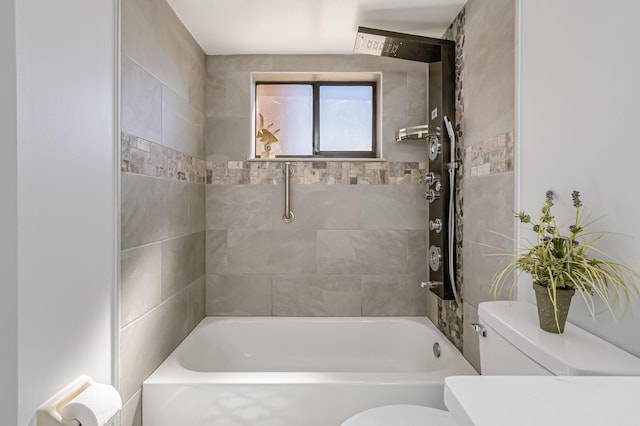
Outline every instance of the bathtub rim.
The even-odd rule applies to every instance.
[[[433,323],[428,317],[418,316],[384,317],[305,317],[241,316],[206,316],[172,352],[143,383],[142,385],[190,384],[252,385],[259,384],[334,384],[338,383],[353,384],[369,384],[373,382],[381,384],[415,384],[431,382],[444,382],[445,378],[452,375],[479,375],[476,371],[460,352]],[[441,346],[445,346],[445,352],[453,354],[444,368],[423,372],[271,372],[207,372],[188,369],[181,364],[178,358],[180,350],[194,337],[196,331],[211,323],[223,323],[227,321],[256,322],[265,321],[281,322],[294,321],[317,322],[381,322],[410,322],[425,326],[435,333]]]

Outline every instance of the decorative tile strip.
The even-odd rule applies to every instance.
[[[206,183],[206,161],[141,138],[122,131],[121,136],[121,171],[135,174],[172,179],[196,183]]]
[[[463,307],[462,303],[459,304],[452,300],[448,301],[439,300],[438,307],[438,327],[458,349],[462,352],[463,348]]]
[[[465,169],[465,176],[469,177],[484,176],[513,171],[513,157],[514,151],[513,136],[513,132],[508,132],[488,139],[478,144],[466,148],[464,157]]]
[[[238,161],[216,162],[202,160],[122,131],[121,172],[200,183],[229,185],[256,184],[280,184],[284,181],[283,162],[267,161]],[[297,184],[386,185],[413,184],[423,184],[427,166],[427,162],[339,161],[291,161],[297,169],[292,181]]]
[[[455,130],[457,142],[456,153],[456,159],[464,159],[465,150],[464,129],[464,86],[465,76],[464,57],[466,12],[466,6],[460,12],[444,34],[443,38],[454,41],[455,45],[455,102],[456,118]],[[461,300],[464,300],[463,253],[463,221],[464,181],[466,166],[462,160],[456,176],[455,204],[456,257],[456,282]],[[462,305],[452,301],[438,300],[438,328],[462,351],[463,339],[463,312]]]
[[[320,161],[291,161],[295,168],[295,174],[292,180],[295,184],[362,185],[388,185],[411,184],[423,184],[427,168],[427,162],[412,162]],[[207,173],[206,184],[228,185],[237,184],[280,184],[284,181],[283,162],[236,161],[220,162],[208,162],[206,163]]]

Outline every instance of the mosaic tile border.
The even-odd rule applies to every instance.
[[[401,185],[410,184],[414,185],[423,184],[427,168],[427,162],[373,162],[359,161],[355,162],[345,161],[292,161],[295,171],[292,181],[297,184],[354,185]],[[227,162],[207,162],[207,184],[280,184],[284,182],[283,162],[231,161]]]
[[[205,183],[206,177],[206,161],[172,149],[125,132],[121,132],[121,172],[179,180],[195,183]]]
[[[121,172],[179,180],[189,182],[222,185],[267,184],[280,184],[284,182],[283,162],[269,161],[236,161],[218,162],[206,161],[172,149],[125,132],[121,133]],[[427,171],[427,162],[341,161],[291,161],[295,168],[294,184],[359,185],[419,185],[424,183],[424,177]]]
[[[466,153],[464,139],[464,55],[465,33],[465,6],[442,36],[444,38],[455,42],[455,100],[456,122],[455,129],[457,142],[456,151],[457,160],[464,159]],[[463,306],[453,301],[438,300],[438,327],[461,352],[463,348]],[[462,247],[463,237],[463,194],[465,171],[465,162],[461,160],[456,179],[455,200],[456,216],[455,214],[456,230],[456,280],[458,292],[462,301],[464,298],[464,287]]]
[[[513,171],[513,162],[514,148],[513,133],[512,131],[488,139],[478,144],[470,146],[465,149],[464,163],[466,172],[465,177],[487,176],[507,172]]]

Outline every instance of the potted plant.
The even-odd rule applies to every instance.
[[[578,191],[572,191],[572,199],[575,210],[575,217],[569,226],[566,235],[562,233],[551,210],[554,205],[552,191],[547,191],[545,201],[538,221],[533,220],[524,210],[515,214],[521,223],[529,225],[536,236],[535,242],[519,250],[503,269],[498,271],[493,282],[494,295],[501,291],[508,279],[515,270],[529,274],[533,279],[541,329],[553,333],[563,333],[572,296],[577,292],[585,302],[593,318],[596,314],[595,299],[600,299],[614,318],[613,306],[622,299],[625,303],[625,309],[629,307],[633,295],[640,295],[634,279],[640,276],[629,266],[610,260],[606,254],[594,246],[604,236],[604,232],[586,230],[594,221],[583,224],[581,196]]]

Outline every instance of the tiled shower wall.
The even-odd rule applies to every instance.
[[[205,56],[163,0],[129,0],[123,3],[122,114],[123,144],[122,206],[121,393],[125,402],[123,425],[139,424],[140,384],[205,314],[282,315],[428,315],[459,345],[464,337],[464,354],[477,366],[477,340],[468,327],[477,314],[477,303],[493,298],[487,289],[496,266],[485,255],[487,243],[509,248],[505,241],[493,241],[485,229],[511,234],[513,189],[513,0],[469,1],[457,43],[462,46],[457,88],[460,137],[464,131],[462,191],[457,194],[459,218],[465,227],[460,249],[464,257],[459,273],[464,279],[464,328],[461,309],[452,303],[442,303],[417,285],[426,278],[427,216],[421,180],[427,153],[424,143],[396,144],[393,134],[396,128],[425,123],[427,115],[427,64],[365,56]],[[296,220],[287,226],[281,221],[283,200],[281,163],[247,162],[251,143],[250,71],[379,71],[383,73],[383,151],[386,162],[298,162],[292,190],[292,201]]]
[[[211,56],[207,57],[206,151],[212,184],[206,186],[207,270],[206,310],[208,315],[426,315],[427,294],[418,286],[426,277],[427,231],[427,203],[423,198],[424,185],[420,183],[426,166],[426,147],[424,142],[402,144],[395,142],[394,133],[398,128],[425,123],[427,115],[428,66],[422,63],[355,55],[317,56]],[[287,225],[282,220],[284,200],[281,163],[247,162],[252,142],[251,121],[250,75],[252,71],[344,72],[348,71],[383,72],[383,151],[386,162],[297,162],[292,187],[292,205],[296,220]]]
[[[514,234],[514,171],[515,83],[515,2],[511,0],[469,0],[445,36],[456,41],[457,56],[456,73],[456,111],[458,126],[458,139],[463,142],[458,148],[458,156],[463,159],[456,194],[458,225],[459,261],[458,278],[463,299],[462,308],[453,302],[439,302],[439,324],[445,333],[462,347],[465,357],[480,371],[480,364],[478,336],[469,325],[478,321],[477,308],[479,303],[495,299],[490,287],[496,270],[504,258],[491,255],[513,252],[512,238]],[[506,299],[508,294],[500,294],[497,298]]]
[[[122,413],[122,426],[141,425],[140,391],[142,383],[204,316],[205,265],[204,110],[205,70],[205,55],[164,0],[128,0],[122,2],[122,78],[121,119],[122,133],[121,218],[120,393],[125,403]]]

